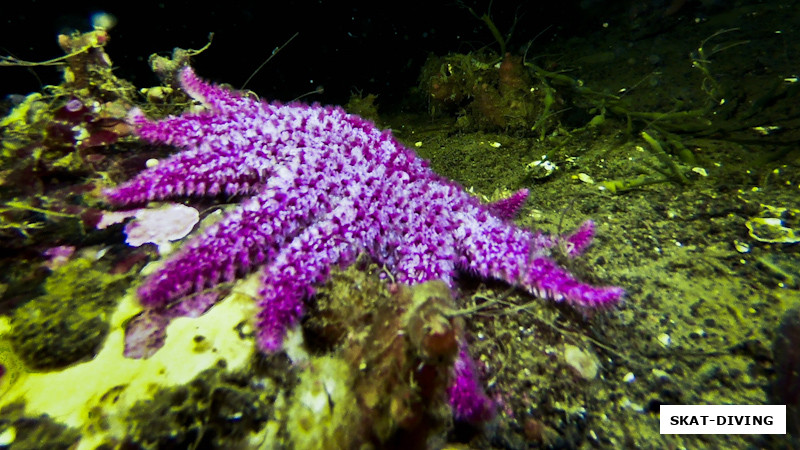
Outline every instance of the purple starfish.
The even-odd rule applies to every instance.
[[[350,265],[364,251],[390,271],[397,282],[413,284],[440,278],[452,286],[457,270],[506,281],[539,296],[590,308],[615,302],[624,294],[619,287],[597,287],[579,282],[549,258],[553,246],[564,246],[569,256],[580,254],[590,243],[594,225],[587,221],[575,234],[562,239],[520,229],[508,220],[527,198],[525,189],[505,201],[485,206],[455,183],[435,174],[421,158],[372,123],[338,108],[313,105],[265,103],[201,80],[187,67],[179,74],[184,91],[206,108],[200,112],[189,112],[155,122],[147,119],[138,109],[131,112],[130,121],[143,140],[177,146],[184,150],[105,194],[112,204],[122,206],[175,197],[232,194],[246,195],[240,206],[186,245],[141,285],[138,294],[144,307],[163,308],[188,295],[242,276],[258,267],[264,267],[256,328],[260,348],[271,353],[279,349],[286,330],[296,324],[303,313],[304,300],[313,294],[315,287],[326,281],[332,267]]]

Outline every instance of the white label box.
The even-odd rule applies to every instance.
[[[786,434],[786,405],[660,405],[660,434]]]

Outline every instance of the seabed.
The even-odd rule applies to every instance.
[[[610,30],[587,39],[555,40],[536,50],[559,59],[506,56],[494,50],[433,56],[420,71],[416,108],[383,112],[375,95],[355,95],[344,108],[375,121],[431,163],[432,168],[489,202],[526,187],[532,193],[515,222],[551,233],[567,233],[589,218],[597,222],[597,240],[581,259],[558,261],[584,281],[627,289],[623,304],[590,312],[533,297],[506,284],[462,275],[454,299],[486,390],[498,407],[494,419],[482,424],[458,423],[449,416],[445,398],[418,407],[415,381],[351,365],[355,356],[379,351],[365,343],[384,336],[373,318],[392,314],[392,305],[428,291],[391,292],[377,267],[366,261],[336,273],[309,304],[306,321],[287,340],[286,351],[266,357],[255,348],[252,330],[258,275],[220,287],[225,298],[200,317],[181,317],[170,322],[162,347],[147,358],[124,357],[125,328],[141,311],[134,289],[170,249],[126,244],[123,223],[97,230],[96,224],[108,208],[99,191],[131,177],[146,159],[167,157],[174,149],[146,147],[125,129],[124,114],[135,104],[154,116],[182,112],[190,102],[166,85],[148,88],[147,95],[113,74],[102,30],[62,38],[67,66],[63,83],[25,97],[0,118],[0,235],[3,239],[0,330],[0,447],[13,449],[180,448],[393,448],[410,442],[434,448],[797,448],[800,425],[800,202],[800,92],[795,55],[800,55],[797,31],[765,32],[799,20],[797,8],[774,2],[741,6],[724,14],[736,17],[758,14],[756,25],[726,30],[722,13],[704,22],[685,22],[622,45],[623,37]],[[665,404],[787,404],[789,435],[660,435],[659,408]],[[231,206],[206,201],[191,205],[201,211],[199,224],[188,236],[169,243],[174,250]],[[187,53],[176,52],[168,62],[188,61]],[[754,71],[756,56],[767,67]],[[392,362],[405,361],[395,348]],[[345,345],[340,336],[358,336]]]

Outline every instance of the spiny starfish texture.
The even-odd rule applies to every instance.
[[[452,286],[457,270],[506,281],[538,296],[589,308],[616,302],[624,293],[619,287],[596,287],[578,281],[548,257],[555,245],[563,246],[570,257],[579,254],[590,244],[594,225],[587,221],[573,236],[553,237],[520,229],[509,220],[528,195],[524,189],[505,201],[485,206],[458,185],[434,173],[420,157],[373,124],[340,108],[314,105],[266,103],[200,80],[188,66],[179,74],[183,89],[206,109],[152,122],[136,109],[128,117],[139,137],[150,142],[176,146],[184,150],[105,194],[117,206],[135,205],[167,198],[226,194],[246,196],[239,207],[186,245],[143,283],[138,292],[142,305],[159,309],[224,281],[231,281],[263,266],[263,277],[256,328],[258,345],[268,353],[280,349],[286,330],[296,324],[303,313],[304,303],[328,277],[332,267],[350,265],[363,252],[387,268],[397,282],[410,284],[440,279]],[[473,390],[469,380],[450,390],[457,396]],[[475,415],[474,405],[463,412],[463,416]],[[450,398],[458,416],[460,400]],[[465,405],[476,399],[464,398]]]

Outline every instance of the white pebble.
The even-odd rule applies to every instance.
[[[631,383],[635,380],[635,376],[632,372],[628,372],[623,378],[623,381],[626,383]]]

